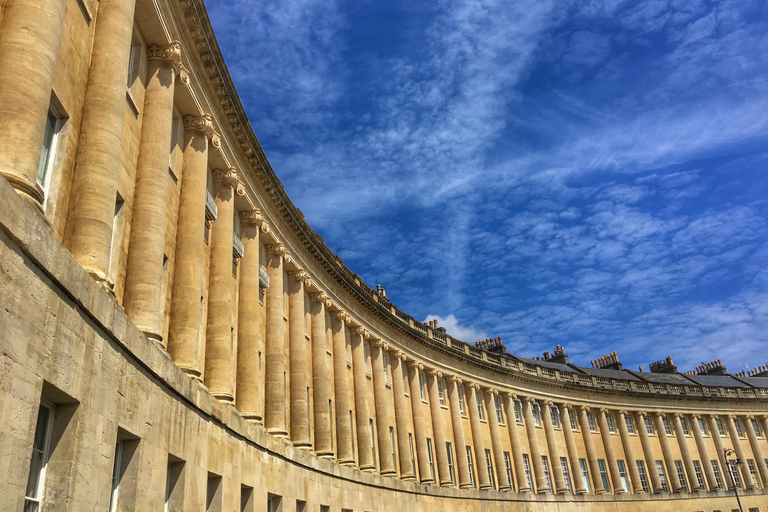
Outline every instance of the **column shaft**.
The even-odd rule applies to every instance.
[[[651,485],[654,493],[661,493],[663,489],[662,488],[659,474],[655,462],[655,457],[650,442],[644,421],[644,413],[637,412],[636,421],[638,427],[638,431],[646,462],[647,470],[651,480]]]
[[[734,422],[735,417],[730,414],[727,418],[729,432],[734,450],[736,453],[736,457],[745,463],[741,465],[742,471],[741,470],[745,489],[749,490],[755,488],[755,484],[751,474],[746,464],[746,459]]]
[[[329,356],[327,352],[327,339],[328,333],[326,325],[326,307],[329,303],[328,298],[322,293],[311,295],[312,303],[311,341],[312,345],[312,377],[314,420],[314,450],[320,457],[332,457],[334,453],[332,442],[332,429],[331,412],[333,397],[332,369],[329,363]]]
[[[283,256],[287,253],[281,244],[267,246],[267,269],[269,280],[269,287],[266,293],[266,328],[265,361],[265,400],[264,423],[269,433],[278,436],[287,436],[286,405],[287,390],[286,385],[285,338],[286,327],[284,285]]]
[[[232,274],[233,258],[234,190],[237,185],[237,177],[233,170],[226,171],[216,170],[214,174],[218,215],[211,234],[211,256],[209,276],[208,312],[206,340],[204,381],[213,396],[224,401],[232,401],[234,397],[234,378],[235,362],[232,317],[236,281]]]
[[[413,361],[409,361],[409,383],[414,429],[414,434],[416,438],[416,442],[419,476],[420,483],[430,483],[434,482],[430,469],[428,448],[426,440],[428,436],[428,432],[427,419],[424,418],[420,394],[419,372],[421,371],[421,364]]]
[[[145,96],[132,216],[132,226],[127,265],[124,301],[126,314],[148,338],[163,344],[162,333],[165,300],[162,291],[169,177],[168,173],[171,138],[176,64],[180,59],[180,44],[175,42],[162,49],[154,45],[150,47],[148,81]],[[231,247],[231,228],[229,234]]]
[[[674,414],[673,419],[675,432],[678,442],[683,461],[690,485],[691,491],[700,491],[701,487],[698,482],[690,453],[687,444],[682,426],[680,414]]]
[[[700,462],[703,467],[703,470],[706,476],[710,491],[718,490],[720,487],[717,482],[707,451],[705,442],[698,422],[699,416],[694,415],[691,417],[692,421],[692,428],[698,451],[699,452]]]
[[[204,364],[202,339],[200,331],[200,321],[202,313],[203,274],[205,267],[205,245],[204,238],[208,159],[208,136],[198,128],[211,123],[211,116],[204,116],[198,119],[188,115],[184,120],[185,124],[185,139],[179,208],[173,288],[170,317],[169,339],[166,347],[175,364],[195,379],[201,379]],[[121,116],[124,108],[121,98]],[[198,125],[197,121],[203,121],[203,126]],[[98,263],[94,263],[94,268],[98,268]],[[82,247],[88,247],[85,241]]]
[[[677,474],[668,440],[663,421],[664,414],[658,413],[655,414],[657,435],[661,446],[663,456],[667,470],[667,478],[673,492],[682,492],[682,486]]]
[[[517,428],[517,422],[515,418],[514,407],[514,401],[517,396],[506,392],[505,399],[506,414],[508,419],[507,425],[512,451],[513,461],[516,475],[517,489],[518,493],[527,493],[532,491],[529,486],[525,473],[525,468],[522,455],[522,449]]]
[[[711,436],[714,442],[720,465],[721,475],[724,480],[725,485],[728,490],[733,490],[733,483],[728,472],[728,465],[727,465],[724,453],[724,448],[717,424],[717,418],[713,415],[709,415]]]
[[[757,467],[763,483],[763,487],[768,487],[768,468],[763,457],[752,422],[754,418],[751,416],[743,418],[748,425],[745,426]],[[756,487],[759,487],[756,481],[755,483]]]
[[[450,478],[446,446],[447,438],[445,434],[445,425],[439,400],[438,379],[441,378],[441,373],[435,370],[428,371],[428,387],[430,407],[432,418],[433,433],[435,442],[435,450],[436,454],[440,485],[443,486],[450,486],[454,485]]]
[[[479,486],[481,490],[493,489],[489,477],[485,468],[485,448],[482,429],[478,409],[477,392],[479,388],[476,384],[472,383],[469,387],[468,397],[470,424],[472,434],[476,463]]]
[[[532,408],[535,401],[531,396],[522,401],[524,418],[530,453],[531,462],[533,466],[537,494],[542,494],[550,492],[547,485],[546,477],[543,470],[543,466],[535,428],[535,424],[532,412]]]
[[[466,452],[466,445],[461,416],[459,397],[461,383],[461,379],[454,377],[449,377],[448,390],[451,419],[455,445],[454,447],[458,468],[459,488],[468,488],[472,486],[469,474],[468,460]]]
[[[578,453],[573,436],[573,432],[571,428],[569,411],[571,406],[564,403],[561,412],[561,420],[571,471],[571,478],[573,485],[574,492],[577,494],[585,494],[587,490],[582,476],[579,461]]]
[[[68,247],[75,258],[95,279],[108,282],[112,245],[113,221],[122,150],[126,88],[134,19],[135,0],[103,0],[99,2],[81,124],[71,191],[68,220]],[[202,142],[194,135],[186,140],[186,148],[193,144],[196,151],[205,153]],[[188,160],[187,150],[185,148],[182,193],[185,186]],[[202,368],[198,366],[198,377]],[[182,228],[181,216],[179,222]]]
[[[290,439],[296,447],[311,447],[310,429],[309,420],[310,416],[308,391],[311,373],[309,358],[310,351],[306,337],[306,319],[304,281],[308,278],[302,270],[289,272],[288,298],[289,302],[289,362],[290,376],[289,380],[290,390],[289,410],[290,428]]]
[[[546,401],[542,413],[549,456],[551,472],[554,478],[554,485],[556,494],[563,494],[567,492],[567,488],[565,484],[564,476],[560,462],[560,456],[557,448],[555,435],[551,417],[551,412],[552,402]]]
[[[377,438],[379,450],[380,470],[381,475],[396,475],[396,469],[391,453],[396,449],[391,443],[389,432],[390,422],[390,401],[387,393],[386,382],[386,371],[384,367],[384,353],[381,342],[377,340],[371,343],[372,369],[374,388],[375,416],[377,428]]]
[[[627,468],[629,472],[632,484],[634,494],[639,494],[644,492],[637,467],[636,461],[630,439],[626,423],[627,411],[619,411],[618,425],[625,456]],[[636,428],[640,428],[639,424]]]
[[[340,464],[351,465],[355,463],[351,414],[353,407],[353,393],[348,378],[348,371],[346,359],[347,349],[347,335],[346,322],[347,315],[341,311],[334,311],[332,315],[334,320],[332,325],[333,347],[334,386],[336,405],[337,458]]]
[[[50,99],[66,4],[65,0],[10,1],[5,7],[0,26],[0,119],[0,172],[23,197],[39,207],[43,201],[43,192],[37,181],[37,177]]]
[[[409,434],[411,430],[409,423],[409,403],[405,395],[404,375],[403,370],[405,355],[398,350],[391,359],[392,363],[392,369],[393,391],[395,407],[395,423],[399,453],[400,477],[404,480],[415,480],[415,470],[411,458],[411,447],[409,443]]]
[[[596,454],[593,443],[587,413],[590,408],[581,406],[580,411],[580,424],[584,443],[587,454],[593,484],[594,494],[605,494],[606,490],[603,486]]]
[[[613,483],[613,490],[614,494],[622,494],[628,492],[628,489],[618,488],[622,483],[615,454],[608,427],[606,416],[607,410],[605,409],[600,409],[599,414],[599,422],[601,437],[608,462],[610,472]]]
[[[503,454],[499,423],[495,406],[495,397],[498,392],[494,389],[485,389],[483,392],[486,410],[488,413],[488,419],[493,455],[495,462],[496,477],[499,491],[507,491],[511,490],[511,482],[508,481]]]
[[[369,392],[365,371],[366,359],[365,361],[364,339],[365,329],[358,328],[353,331],[352,340],[353,371],[355,395],[355,406],[356,426],[358,445],[358,463],[361,470],[373,471],[377,468],[373,458],[372,443],[372,434],[370,424],[370,418],[368,410]]]
[[[239,265],[240,280],[239,287],[236,390],[237,407],[245,419],[260,422],[262,418],[262,395],[263,391],[261,359],[263,348],[263,341],[260,327],[261,323],[260,288],[259,280],[260,262],[260,249],[259,232],[262,219],[259,210],[239,212],[242,235],[241,239],[244,247],[244,256]]]

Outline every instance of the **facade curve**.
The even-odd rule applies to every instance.
[[[425,325],[397,308],[381,289],[371,289],[326,246],[291,202],[262,151],[232,83],[201,0],[0,0],[0,198],[0,458],[0,502],[10,510],[372,511],[411,506],[418,510],[634,511],[723,510],[736,508],[736,491],[745,510],[768,510],[768,368],[732,375],[717,361],[681,374],[669,358],[640,371],[624,370],[615,352],[584,367],[572,364],[561,347],[535,360],[507,354],[499,339],[470,344],[454,339],[435,323]]]

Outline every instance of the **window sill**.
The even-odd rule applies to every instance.
[[[130,89],[126,89],[126,98],[129,105],[135,117],[138,119],[140,112],[136,102]]]
[[[441,409],[443,409],[448,410],[448,406],[440,404],[442,405],[440,405]]]
[[[326,352],[328,356],[332,356],[332,352],[331,351],[326,349]]]

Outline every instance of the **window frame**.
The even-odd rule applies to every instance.
[[[25,509],[26,503],[31,502],[37,504],[37,512],[41,511],[44,503],[45,493],[45,483],[51,452],[51,442],[53,427],[53,422],[56,408],[54,404],[44,399],[40,403],[36,420],[32,446],[32,453],[30,457],[30,463],[27,482],[24,495]],[[30,484],[34,469],[33,462],[36,450],[40,452],[41,464],[37,471],[37,480],[34,491],[34,496],[29,496],[27,492]],[[40,416],[43,409],[48,410],[43,427],[42,445],[41,449],[35,447],[35,441],[37,438]]]

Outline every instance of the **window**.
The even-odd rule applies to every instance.
[[[355,447],[355,436],[354,432],[356,432],[353,416],[352,410],[349,410],[349,422],[351,431],[354,435],[350,435],[351,451],[352,454],[354,459]]]
[[[464,402],[464,398],[463,387],[459,385],[457,385],[457,390],[459,405],[460,414],[465,416]]]
[[[137,30],[134,29],[132,38],[129,58],[127,80],[127,88],[131,89],[138,77],[139,73],[142,50],[142,43],[141,38]]]
[[[624,460],[616,460],[618,468],[621,484],[625,492],[629,492],[629,488],[626,470],[626,466],[625,465]]]
[[[473,461],[471,448],[469,445],[465,446],[467,457],[470,482],[473,487],[475,486],[475,479],[474,474]]]
[[[124,495],[128,496],[135,493],[136,473],[135,465],[129,465],[132,459],[138,445],[138,439],[119,428],[115,447],[109,511],[114,512],[118,511],[118,505],[124,505],[119,508],[128,508],[124,502],[120,497],[121,489]]]
[[[402,374],[403,380],[403,384],[404,394],[405,396],[409,396],[409,385],[407,376],[405,370]]]
[[[740,420],[736,418],[733,419],[733,420],[736,431],[739,438],[744,438],[744,432],[742,428]]]
[[[643,491],[650,494],[651,492],[645,467],[643,460],[636,460],[636,465],[641,483]]]
[[[281,496],[270,494],[268,494],[267,501],[267,512],[279,512],[281,509]]]
[[[184,475],[185,462],[182,460],[169,454],[168,458],[166,476],[166,487],[164,512],[183,510],[184,484],[183,473]]]
[[[539,404],[537,402],[533,402],[532,404],[531,402],[531,410],[535,426],[541,426],[541,412]]]
[[[307,508],[306,506],[306,502],[301,500],[297,500],[296,503],[296,512],[306,512]]]
[[[708,431],[705,423],[703,419],[701,418],[697,418],[698,425],[701,432],[704,436],[708,435]]]
[[[711,463],[716,482],[719,488],[721,489],[725,489],[723,482],[722,477],[719,466],[718,461],[714,460],[710,460]]]
[[[647,416],[643,416],[643,419],[647,434],[650,435],[654,435],[654,430],[653,425],[651,419]]]
[[[616,433],[616,429],[613,415],[611,413],[607,413],[606,416],[606,421],[609,433]]]
[[[673,435],[670,422],[668,418],[666,416],[662,418],[662,422],[664,427],[665,434],[668,436],[672,436]]]
[[[572,430],[574,431],[578,431],[579,430],[577,421],[576,420],[576,416],[573,410],[572,409],[568,409],[569,422]]]
[[[548,490],[552,493],[553,489],[548,461],[546,456],[542,455],[541,457],[543,470]]]
[[[510,488],[514,488],[512,478],[512,472],[510,456],[509,452],[503,452],[505,466],[506,474],[508,479],[508,483]]]
[[[413,468],[414,474],[416,471],[415,457],[414,454],[413,441],[412,434],[408,433],[409,446],[410,454],[411,467]]]
[[[726,433],[721,419],[720,418],[716,418],[716,424],[720,437],[726,437]]]
[[[751,475],[752,475],[753,480],[758,486],[759,488],[760,482],[760,481],[758,473],[756,467],[756,465],[753,459],[747,459],[747,466]]]
[[[369,419],[369,427],[371,444],[371,448],[373,463],[375,467],[376,464],[377,457],[376,454],[375,431],[374,423],[373,419]]]
[[[111,489],[109,512],[116,512],[119,496],[122,462],[122,454],[123,442],[119,439],[116,443],[113,464],[113,471]]]
[[[493,474],[493,468],[492,464],[491,453],[489,449],[485,449],[485,455],[486,461],[489,480],[492,488],[496,488],[495,482]]]
[[[394,427],[390,426],[389,428],[389,432],[391,452],[393,467],[396,471],[397,465],[397,463],[395,447],[395,442]]]
[[[222,477],[213,473],[209,472],[208,473],[206,499],[206,512],[221,512],[222,508]]]
[[[253,495],[253,487],[241,484],[240,501],[240,512],[254,512],[254,507],[255,507]],[[321,510],[322,512],[322,505]]]
[[[579,461],[579,466],[581,471],[582,477],[587,493],[591,492],[590,482],[588,468],[587,464],[586,459],[580,458]]]
[[[561,468],[563,475],[566,488],[568,493],[572,493],[573,492],[569,473],[568,464],[566,457],[560,457],[560,462]]]
[[[729,473],[735,485],[739,489],[743,489],[741,480],[741,476],[738,467],[735,467],[735,463],[728,461],[727,466]]]
[[[50,170],[53,164],[57,137],[62,124],[61,119],[52,105],[49,106],[43,137],[43,143],[38,167],[37,180],[38,185],[46,192],[50,176]]]
[[[499,424],[503,424],[503,419],[500,401],[500,399],[498,395],[494,395],[494,403],[496,412],[497,420]]]
[[[524,469],[526,477],[527,485],[531,491],[535,492],[535,489],[532,483],[530,463],[528,454],[522,454],[523,459]]]
[[[453,459],[452,446],[450,442],[446,442],[446,452],[448,461],[449,473],[450,478],[452,483],[454,484],[456,483],[454,463]]]
[[[684,492],[688,492],[688,487],[683,467],[682,461],[676,459],[674,462],[676,472],[681,485]]]
[[[663,491],[669,493],[669,487],[667,481],[663,463],[661,460],[656,460],[655,463],[656,463],[657,471],[659,475],[661,485]]]
[[[753,419],[751,419],[751,424],[756,436],[756,437],[761,438],[762,436],[762,431],[759,424],[757,420]]]
[[[25,496],[25,512],[38,512],[42,507],[45,476],[50,454],[50,444],[54,411],[54,406],[47,402],[43,401],[39,408],[34,438],[30,468]]]
[[[552,404],[549,408],[550,416],[553,428],[558,428],[560,427],[559,418],[559,410],[557,406]]]
[[[311,433],[311,420],[312,416],[311,409],[310,388],[306,386],[306,401],[307,431]]]
[[[513,405],[515,420],[518,423],[522,423],[523,419],[522,418],[522,405],[521,400],[517,399],[513,401]]]
[[[701,489],[706,490],[705,482],[701,465],[699,460],[692,460],[692,464],[694,468],[695,475],[698,483],[698,485]]]
[[[604,459],[598,459],[598,466],[600,473],[601,480],[604,488],[607,492],[611,492],[611,488],[607,470],[606,464]]]
[[[625,423],[626,425],[627,431],[630,435],[635,433],[634,424],[632,418],[629,414],[628,414],[624,416]]]
[[[428,457],[430,470],[432,481],[435,481],[435,473],[433,455],[432,446],[432,442],[431,438],[427,438],[427,443]]]
[[[419,371],[418,374],[419,378],[420,396],[422,401],[426,401],[425,389],[424,384],[424,379],[423,372]]]
[[[591,411],[587,411],[587,417],[589,429],[592,432],[596,432],[597,430],[593,414]]]
[[[329,414],[329,423],[332,427],[334,424],[333,416],[334,410],[334,409],[332,405],[332,400],[330,399],[328,400]],[[329,429],[330,433],[330,446],[333,451],[334,441],[334,430],[335,429],[331,428]]]
[[[437,383],[438,387],[439,402],[441,406],[445,406],[445,400],[444,387],[442,379],[438,379]]]
[[[685,417],[681,417],[680,419],[682,431],[683,431],[683,434],[687,436],[690,435],[690,431],[687,420]]]
[[[484,416],[483,412],[482,401],[478,390],[475,390],[475,398],[477,403],[478,415],[480,420],[484,420]]]

